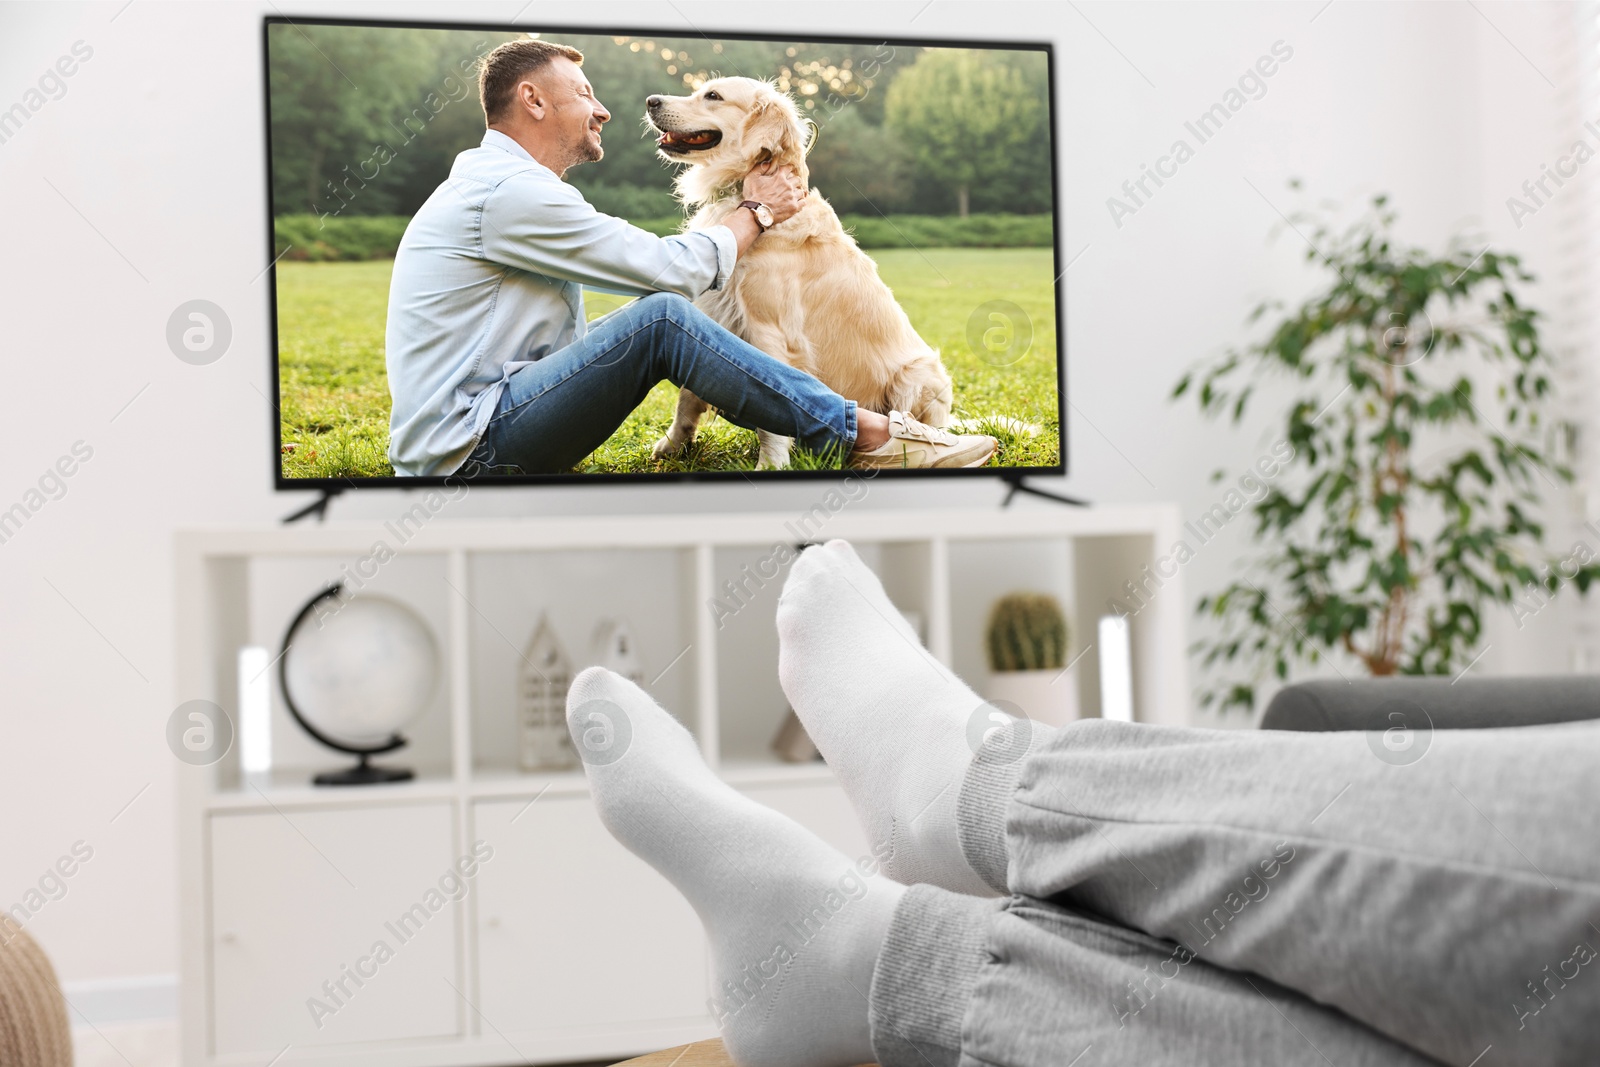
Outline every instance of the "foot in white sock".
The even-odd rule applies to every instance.
[[[930,883],[955,892],[991,896],[996,892],[967,863],[958,837],[957,806],[961,785],[983,731],[992,724],[983,700],[924,649],[871,570],[846,542],[837,540],[805,550],[792,566],[778,605],[781,683],[791,705],[849,797],[876,850],[889,845],[883,869],[900,883]]]
[[[872,863],[855,863],[788,818],[743,796],[715,777],[701,760],[694,737],[638,687],[606,669],[590,668],[577,677],[568,695],[568,725],[585,765],[599,816],[616,839],[670,880],[694,907],[706,930],[714,962],[715,988],[711,1008],[731,1057],[742,1067],[843,1067],[872,1061],[867,997],[876,960],[904,887],[874,874]]]

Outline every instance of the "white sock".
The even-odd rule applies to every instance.
[[[733,790],[708,770],[690,733],[634,684],[602,668],[581,672],[568,693],[568,725],[585,765],[599,816],[615,838],[671,881],[696,909],[709,939],[715,975],[711,1010],[731,1057],[742,1067],[843,1067],[873,1061],[867,999],[876,959],[904,888],[844,856],[795,822]]]
[[[843,540],[806,549],[792,566],[779,602],[780,678],[789,701],[852,802],[875,850],[889,844],[884,870],[902,884],[929,883],[955,892],[991,896],[996,892],[966,863],[958,837],[957,805],[961,784],[975,751],[970,731],[981,739],[991,708],[923,647],[874,574]]]

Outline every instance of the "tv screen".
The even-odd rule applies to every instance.
[[[1057,225],[1051,47],[1047,44],[768,37],[733,33],[387,23],[271,17],[264,21],[277,488],[433,485],[453,477],[508,484],[645,480],[834,477],[853,467],[898,476],[1064,473],[1061,251]]]

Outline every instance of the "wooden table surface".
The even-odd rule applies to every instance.
[[[626,1061],[615,1067],[734,1067],[733,1062],[728,1056],[720,1039],[712,1039],[652,1053]],[[863,1067],[876,1067],[876,1065],[863,1065]]]

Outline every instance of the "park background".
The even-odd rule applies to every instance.
[[[1039,50],[919,48],[883,43],[804,43],[562,33],[549,36],[585,52],[584,71],[608,110],[604,161],[575,168],[566,176],[596,208],[659,234],[678,232],[685,216],[669,190],[676,167],[660,160],[641,115],[651,93],[686,94],[718,73],[766,78],[791,94],[818,129],[809,161],[812,186],[831,202],[927,342],[939,349],[956,382],[957,412],[1002,439],[997,465],[1053,468],[1060,458],[1049,78],[1046,54]],[[384,324],[392,256],[411,216],[446,176],[457,153],[480,143],[484,123],[474,73],[478,56],[521,33],[277,23],[269,27],[270,123],[282,472],[288,478],[386,476],[390,401],[384,364]],[[580,472],[746,470],[756,461],[755,434],[709,419],[695,445],[679,460],[654,461],[648,448],[669,424],[677,390],[663,382]],[[589,291],[585,302],[590,319],[626,303],[625,297]],[[991,315],[994,300],[1013,304],[1021,313]],[[826,464],[798,449],[794,467]]]

